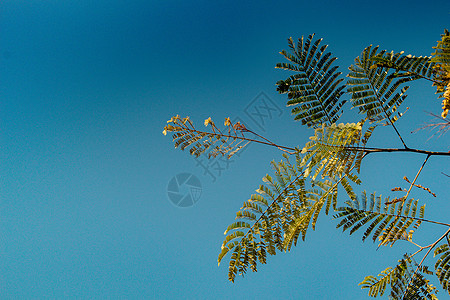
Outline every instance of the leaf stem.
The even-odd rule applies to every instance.
[[[414,179],[411,183],[409,188],[406,193],[406,195],[402,198],[402,202],[400,211],[398,212],[402,211],[403,206],[409,195],[415,182],[417,179],[423,168],[427,162],[430,156],[429,154],[428,154],[420,168],[416,175]]]
[[[376,98],[380,105],[385,115],[389,122],[392,126],[400,139],[405,149],[409,149],[403,139],[393,122],[387,113],[384,106],[383,107],[383,102],[379,99],[381,99],[381,97],[378,93],[378,90],[377,90],[372,82],[370,82],[370,85],[375,94]]]
[[[282,149],[284,149],[293,151],[297,150],[294,148],[280,145],[276,144],[265,138],[247,129],[245,131],[250,132],[261,138],[262,138],[268,142],[263,141],[244,137],[236,136],[231,135],[214,133],[196,130],[197,129],[194,129],[189,131],[194,132],[200,134],[213,135],[221,137],[239,139],[247,141],[259,143],[267,145],[276,147],[283,151],[286,151]],[[293,154],[294,153],[288,152],[289,154]]]
[[[277,147],[278,149],[287,153],[291,155],[292,155],[296,152],[290,152],[286,150],[285,149],[289,148],[287,147],[281,146],[276,144],[272,142],[266,138],[248,129],[246,130],[251,133],[252,133],[257,136],[265,140],[270,143],[270,145]],[[296,149],[291,149],[294,150]]]
[[[366,153],[387,152],[409,152],[416,153],[425,154],[429,156],[450,156],[450,151],[448,152],[430,151],[418,149],[410,148],[381,148],[363,147],[359,147],[347,146],[346,149],[350,149],[360,151],[362,151]]]

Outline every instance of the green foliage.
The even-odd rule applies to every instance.
[[[429,271],[427,267],[418,265],[411,256],[405,255],[403,259],[399,261],[399,265],[397,265],[394,279],[391,284],[391,288],[390,299],[402,299],[406,300],[419,299],[437,299],[436,293],[439,291],[425,278],[425,274],[432,275],[433,273]]]
[[[367,224],[368,225],[363,235],[363,241],[372,234],[373,242],[377,239],[380,241],[380,246],[390,244],[392,247],[397,240],[412,240],[412,233],[421,225],[425,209],[425,204],[418,209],[418,200],[411,199],[401,203],[397,202],[389,205],[384,205],[381,196],[376,197],[375,193],[370,195],[370,201],[364,191],[361,202],[357,199],[345,202],[348,206],[336,208],[338,214],[334,215],[334,219],[342,219],[336,228],[342,227],[343,231],[350,229],[350,235]],[[407,230],[412,227],[408,233]]]
[[[190,147],[189,151],[191,155],[193,155],[197,157],[206,152],[211,146],[212,148],[208,154],[209,157],[215,157],[220,154],[229,158],[249,144],[250,141],[244,137],[243,132],[249,131],[239,122],[233,125],[228,117],[225,120],[225,126],[227,127],[227,131],[225,134],[221,132],[210,118],[205,121],[205,126],[211,125],[212,129],[212,132],[206,132],[197,130],[189,117],[181,118],[178,115],[173,117],[167,122],[169,124],[164,127],[163,135],[165,135],[169,132],[174,132],[173,137],[175,148],[180,147],[181,151]]]
[[[358,108],[361,114],[365,114],[368,119],[372,121],[381,121],[386,120],[390,123],[394,123],[402,115],[396,112],[407,96],[406,92],[410,86],[403,86],[399,93],[397,90],[405,83],[412,80],[417,79],[415,75],[404,73],[402,77],[396,76],[390,76],[389,69],[398,66],[407,70],[412,67],[407,58],[403,57],[400,53],[386,53],[385,49],[378,53],[378,47],[369,46],[365,48],[360,57],[355,58],[355,64],[349,67],[350,73],[346,76],[350,78],[347,82],[347,90],[351,95],[352,106]],[[389,61],[389,67],[385,67],[384,64],[376,63],[380,61]],[[428,70],[424,66],[422,70]]]
[[[418,57],[410,55],[403,55],[404,52],[397,53],[389,52],[382,52],[371,59],[374,63],[370,68],[380,68],[393,69],[394,72],[389,74],[388,77],[394,78],[399,77],[407,77],[411,80],[414,80],[423,78],[431,80],[435,77],[435,72],[434,67],[437,65],[431,61],[431,57],[423,56]]]
[[[432,47],[436,50],[435,51],[432,55],[434,56],[431,60],[431,61],[436,63],[443,69],[448,72],[450,72],[450,33],[446,28],[443,35],[441,35],[441,39],[438,43],[436,47]]]
[[[411,257],[406,254],[393,269],[389,267],[384,270],[377,276],[368,276],[359,284],[362,289],[369,289],[368,295],[371,297],[383,296],[389,286],[391,290],[389,298],[394,299],[437,299],[435,294],[437,291],[435,287],[420,273],[431,274],[426,267],[419,267]],[[413,267],[416,267],[418,272],[413,271]]]
[[[278,63],[275,68],[285,69],[296,73],[285,79],[277,82],[277,90],[281,93],[287,93],[288,99],[287,106],[294,106],[291,113],[295,115],[295,120],[301,120],[302,124],[312,127],[318,127],[324,124],[330,125],[336,122],[342,113],[341,108],[345,102],[339,99],[344,93],[345,85],[342,83],[344,79],[339,77],[342,73],[337,71],[338,67],[332,65],[336,58],[326,51],[327,45],[320,45],[322,39],[313,41],[314,34],[305,39],[302,37],[296,45],[292,38],[288,39],[289,48],[291,49],[291,54],[284,50],[280,52],[290,63]]]
[[[304,186],[303,170],[298,162],[301,158],[297,152],[296,163],[291,163],[285,154],[285,160],[278,163],[272,162],[272,166],[275,170],[275,179],[268,175],[263,178],[265,185],[261,185],[257,190],[258,194],[254,194],[243,205],[241,209],[236,215],[237,221],[228,226],[224,233],[226,237],[223,242],[218,259],[219,264],[228,252],[232,252],[229,264],[229,280],[234,281],[236,274],[244,275],[249,267],[253,271],[257,271],[257,261],[265,265],[267,253],[275,256],[276,250],[284,251],[284,234],[289,227],[293,217],[307,210],[310,205]]]
[[[305,165],[305,176],[311,174],[314,181],[321,172],[323,178],[326,176],[334,179],[340,178],[345,174],[349,174],[354,167],[359,171],[362,158],[364,154],[360,148],[364,147],[370,136],[372,128],[363,135],[362,130],[363,122],[357,123],[333,125],[326,127],[316,128],[314,136],[310,137],[310,140],[301,151],[306,154],[302,161],[302,165]]]
[[[314,181],[312,187],[307,189],[305,185],[304,171],[301,166],[302,158],[300,152],[295,153],[295,163],[290,162],[289,157],[285,154],[285,160],[278,163],[272,162],[275,173],[275,179],[268,175],[263,178],[264,184],[256,190],[258,194],[254,194],[243,205],[236,215],[236,221],[227,227],[218,260],[219,264],[228,252],[232,252],[229,265],[229,280],[233,282],[237,274],[244,275],[249,266],[254,272],[257,268],[257,261],[264,264],[266,260],[267,253],[274,256],[277,251],[288,251],[296,244],[299,237],[304,241],[309,227],[314,230],[321,210],[325,206],[325,213],[328,214],[330,207],[336,208],[337,198],[337,184],[328,180],[322,181]]]
[[[414,183],[431,155],[450,156],[448,152],[434,152],[408,148],[394,124],[402,115],[398,110],[406,98],[407,82],[423,79],[433,82],[443,94],[443,119],[450,108],[450,33],[446,31],[431,58],[384,51],[372,46],[366,47],[350,68],[346,83],[333,63],[337,59],[326,51],[327,45],[321,44],[322,39],[314,40],[314,35],[299,39],[296,44],[291,37],[288,41],[291,52],[280,52],[289,62],[276,64],[278,68],[294,72],[288,79],[277,81],[277,90],[288,97],[287,106],[293,106],[292,112],[301,123],[314,129],[314,134],[302,149],[280,146],[249,130],[239,123],[232,124],[228,117],[225,121],[226,132],[221,132],[210,118],[204,122],[213,131],[198,131],[189,118],[173,117],[162,133],[172,132],[175,145],[183,150],[189,148],[190,154],[198,156],[210,149],[209,156],[223,155],[230,157],[252,141],[276,147],[292,155],[291,159],[284,153],[284,160],[278,163],[272,162],[274,177],[267,175],[263,178],[264,182],[236,214],[236,220],[227,227],[218,260],[219,265],[229,253],[228,278],[234,282],[237,274],[244,275],[248,270],[257,271],[257,263],[267,263],[267,254],[274,255],[279,251],[288,252],[300,239],[304,240],[309,229],[315,230],[320,214],[324,210],[326,216],[334,210],[334,218],[339,220],[337,227],[352,234],[360,229],[364,230],[362,240],[371,237],[374,242],[378,240],[380,246],[397,245],[397,241],[402,240],[420,248],[414,253],[405,255],[394,268],[387,268],[376,276],[368,276],[360,284],[363,289],[368,289],[371,297],[383,296],[389,287],[391,299],[436,299],[436,289],[424,275],[434,275],[422,264],[432,249],[438,258],[435,264],[435,274],[443,288],[450,294],[450,224],[424,219],[425,205],[418,207],[418,200],[410,199],[409,194],[414,186],[433,193],[429,189]],[[357,175],[361,170],[362,160],[371,152],[412,152],[426,154],[426,158],[413,181],[406,180],[410,189],[395,188],[391,191],[405,191],[407,195],[392,200],[364,192],[359,200],[356,196],[353,187],[362,183]],[[367,147],[370,137],[381,122],[393,128],[403,144],[404,149],[390,149]],[[427,246],[420,246],[412,240],[413,234],[423,222],[447,226],[447,231],[438,239]],[[340,98],[346,93],[351,94],[351,104],[359,110],[363,120],[357,123],[335,124],[341,115],[345,101]],[[337,207],[338,191],[343,189],[346,193],[345,206]],[[412,257],[428,249],[421,262],[417,264]],[[244,137],[247,131],[264,140],[255,140]],[[369,122],[368,129],[362,129]],[[441,243],[447,237],[447,243]]]
[[[318,186],[319,189],[312,188],[308,190],[305,196],[307,201],[305,206],[302,210],[298,210],[292,217],[285,231],[283,247],[286,251],[290,251],[292,245],[296,245],[300,234],[303,241],[305,240],[307,230],[310,226],[314,231],[320,212],[325,204],[326,209],[324,213],[328,214],[331,205],[334,209],[336,207],[337,199],[337,183],[334,183],[328,180],[321,181],[313,181],[313,185]]]
[[[434,68],[436,72],[436,80],[433,85],[437,86],[437,93],[440,93],[440,97],[443,97],[442,106],[443,111],[441,115],[443,119],[446,118],[449,110],[450,110],[450,32],[446,29],[441,39],[438,43],[436,47],[432,47],[436,50],[434,51],[431,61],[437,63]]]
[[[442,286],[449,294],[450,296],[450,282],[449,284],[450,276],[450,249],[449,244],[450,244],[447,240],[448,244],[444,244],[437,248],[434,252],[434,256],[436,256],[440,255],[439,259],[437,260],[435,265],[436,275],[438,278]]]

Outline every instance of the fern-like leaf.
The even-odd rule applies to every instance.
[[[245,147],[250,143],[250,139],[244,137],[244,133],[249,131],[244,125],[239,122],[232,124],[229,118],[224,119],[227,130],[224,134],[220,130],[209,117],[205,122],[205,126],[211,125],[212,131],[210,132],[197,130],[189,117],[181,118],[178,115],[173,117],[167,122],[169,124],[164,127],[163,135],[165,135],[169,132],[173,132],[173,139],[175,147],[184,150],[188,148],[191,155],[193,155],[197,157],[204,153],[211,148],[208,157],[216,157],[220,154],[229,158]]]
[[[311,141],[306,144],[302,151],[305,155],[301,164],[305,166],[306,177],[310,174],[314,181],[321,172],[323,178],[326,176],[334,179],[340,178],[345,174],[349,174],[351,169],[355,168],[359,171],[360,164],[364,153],[360,148],[366,144],[361,141],[363,137],[362,132],[363,121],[358,123],[336,124],[326,127],[316,128],[314,136],[310,137]],[[356,181],[356,177],[352,177]]]
[[[373,68],[382,68],[391,69],[395,72],[389,74],[388,77],[393,78],[407,77],[411,80],[419,79],[424,78],[432,81],[435,75],[435,69],[434,71],[435,63],[431,62],[431,57],[423,56],[418,57],[411,55],[403,55],[403,52],[398,53],[398,54],[382,52],[382,53],[372,58],[372,61],[376,63],[370,67]]]
[[[421,272],[428,274],[430,273],[426,267],[419,267],[418,272],[416,272],[412,269],[417,267],[417,263],[409,256],[405,255],[394,268],[388,268],[384,270],[377,276],[368,276],[359,284],[362,289],[369,289],[368,295],[371,297],[383,296],[389,286],[391,290],[389,297],[391,299],[437,299],[435,294],[437,291],[435,287],[427,280]]]
[[[425,299],[437,300],[439,298],[436,297],[437,289],[431,284],[429,280],[425,278],[424,274],[431,274],[426,266],[420,266],[415,262],[413,258],[405,254],[403,259],[399,261],[399,265],[396,268],[397,271],[394,279],[391,285],[390,299],[414,300]]]
[[[352,105],[359,108],[360,113],[365,114],[369,120],[376,121],[388,120],[392,124],[402,115],[396,114],[399,107],[405,99],[408,86],[403,86],[400,92],[396,92],[404,83],[416,79],[412,74],[402,77],[388,76],[394,72],[386,66],[380,66],[373,68],[373,62],[377,59],[387,60],[394,63],[405,64],[409,60],[404,58],[401,53],[388,53],[384,50],[378,53],[378,47],[369,46],[362,52],[361,56],[355,59],[355,64],[349,67],[350,73],[346,76],[350,78],[347,82],[347,91],[352,94]],[[407,67],[412,68],[408,63]]]
[[[439,259],[437,260],[435,265],[436,275],[438,278],[442,286],[449,294],[450,296],[450,248],[448,244],[444,244],[434,250],[434,256],[438,256],[439,254]]]
[[[446,29],[445,28],[444,34],[441,35],[441,39],[438,43],[436,47],[432,47],[436,50],[435,51],[432,55],[434,57],[430,60],[440,65],[446,72],[450,72],[450,32]]]
[[[277,82],[277,91],[283,94],[287,92],[288,98],[287,106],[294,106],[292,112],[295,116],[295,120],[301,120],[302,124],[315,128],[323,124],[331,125],[337,121],[342,113],[341,109],[345,101],[339,100],[344,93],[345,85],[342,84],[343,78],[340,78],[341,72],[337,71],[338,67],[332,65],[336,58],[326,51],[328,45],[320,45],[322,39],[313,40],[314,34],[305,39],[303,37],[299,39],[297,45],[291,37],[288,41],[291,53],[284,50],[280,52],[289,62],[287,63],[278,63],[275,68],[285,69],[296,73],[285,80],[281,80]]]
[[[240,211],[236,215],[236,221],[227,227],[218,260],[219,264],[227,254],[231,253],[229,268],[229,280],[234,281],[237,274],[244,275],[248,268],[256,272],[257,262],[266,264],[266,254],[275,255],[277,251],[289,251],[296,242],[300,236],[304,241],[308,228],[315,229],[319,215],[324,207],[326,215],[331,208],[336,209],[338,184],[329,180],[319,181],[314,181],[312,189],[306,189],[301,154],[297,151],[295,155],[295,162],[291,162],[288,156],[284,155],[284,160],[278,163],[272,162],[275,172],[274,177],[267,175],[263,178],[264,184],[257,189],[258,194],[254,194],[243,205]]]
[[[432,47],[436,50],[433,54],[431,61],[436,63],[435,69],[436,73],[434,85],[437,87],[437,93],[440,93],[439,98],[443,96],[442,107],[443,111],[441,115],[445,119],[450,109],[450,32],[446,29],[441,39],[438,43],[436,47]]]
[[[338,213],[332,217],[336,219],[340,219],[340,223],[338,223],[337,228],[342,227],[343,231],[350,229],[350,235],[362,227],[366,227],[362,240],[364,240],[371,235],[374,242],[377,238],[380,242],[379,246],[384,245],[389,245],[393,246],[396,241],[411,237],[414,231],[419,227],[423,220],[425,204],[418,211],[417,206],[419,201],[411,199],[402,204],[394,203],[390,205],[383,205],[381,196],[375,197],[375,194],[370,195],[369,199],[364,191],[361,198],[361,202],[357,199],[346,202],[347,206],[337,208]]]
[[[305,154],[302,161],[302,165],[305,169],[305,176],[310,176],[314,182],[320,174],[323,179],[328,178],[341,184],[351,200],[356,198],[351,182],[358,184],[362,183],[353,171],[354,170],[359,173],[362,160],[365,156],[364,148],[376,126],[371,126],[363,134],[362,127],[365,122],[362,121],[357,123],[333,125],[327,127],[323,126],[315,129],[315,135],[309,138],[310,140],[301,151]]]
[[[229,267],[229,280],[234,281],[237,274],[244,275],[249,267],[252,271],[257,271],[257,262],[265,264],[267,254],[274,255],[277,251],[284,251],[284,235],[294,215],[305,209],[308,204],[306,199],[305,182],[300,164],[301,158],[297,151],[295,162],[291,163],[285,154],[285,160],[278,163],[271,162],[275,172],[275,179],[267,174],[262,181],[266,182],[257,189],[258,194],[254,194],[243,205],[241,209],[236,215],[237,221],[231,224],[224,232],[225,236],[218,259],[219,264],[227,254],[231,252]]]
[[[334,183],[328,180],[321,181],[323,182],[317,181],[313,183],[321,189],[314,189],[308,190],[305,194],[306,205],[304,205],[303,209],[299,209],[295,211],[285,231],[283,247],[286,251],[290,251],[292,245],[296,245],[299,237],[301,236],[302,240],[305,240],[307,230],[310,226],[314,231],[320,213],[324,205],[326,206],[325,213],[328,214],[331,205],[335,210],[337,201],[337,183]]]
[[[365,277],[363,281],[360,283],[361,289],[369,289],[368,295],[371,297],[377,297],[378,295],[383,296],[385,292],[387,286],[392,282],[395,275],[395,270],[389,267],[384,270],[376,277],[371,275]]]

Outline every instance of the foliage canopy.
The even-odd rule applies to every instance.
[[[386,51],[372,46],[365,48],[350,67],[346,78],[342,77],[338,67],[333,65],[336,59],[322,43],[322,39],[315,39],[313,34],[294,42],[292,38],[288,39],[289,51],[280,51],[287,62],[277,64],[276,68],[289,71],[291,75],[277,82],[277,91],[281,94],[286,94],[294,119],[314,129],[314,133],[302,149],[279,145],[257,134],[238,122],[234,124],[227,117],[224,124],[228,130],[222,132],[209,117],[204,124],[212,129],[208,131],[198,130],[189,118],[171,117],[162,133],[172,132],[175,145],[197,156],[209,150],[209,156],[223,155],[229,158],[250,143],[259,143],[276,147],[284,152],[282,161],[271,163],[274,170],[274,176],[266,175],[256,193],[250,197],[236,214],[236,220],[225,229],[225,237],[218,258],[219,265],[228,255],[228,279],[234,282],[237,274],[244,275],[248,270],[257,271],[257,265],[267,263],[267,254],[273,255],[278,251],[287,252],[300,240],[304,240],[309,229],[314,230],[321,211],[338,221],[337,227],[352,234],[361,230],[363,242],[368,238],[379,242],[379,246],[394,246],[401,240],[417,245],[418,250],[399,259],[397,265],[384,269],[376,276],[367,276],[359,285],[372,297],[382,296],[389,289],[391,299],[436,299],[437,288],[426,277],[436,275],[443,289],[450,294],[450,224],[431,220],[425,218],[425,205],[410,197],[413,188],[423,189],[435,196],[429,189],[415,182],[431,156],[450,157],[450,152],[436,152],[411,148],[407,146],[395,124],[402,116],[400,108],[407,98],[408,83],[419,79],[430,81],[437,89],[438,98],[442,98],[441,129],[447,130],[450,125],[447,115],[450,108],[450,34],[446,29],[431,57],[419,57]],[[394,192],[402,192],[403,196],[391,199],[364,192],[358,198],[353,187],[362,183],[359,176],[364,158],[370,154],[379,152],[414,152],[424,155],[424,161],[413,180],[405,179],[409,185],[409,189],[393,188]],[[376,128],[383,125],[392,127],[404,148],[379,148],[366,146]],[[445,228],[440,237],[426,246],[419,246],[411,238],[424,222]],[[358,110],[361,119],[354,123],[337,123],[343,113],[346,102]],[[429,270],[423,263],[434,250],[435,261],[434,270]],[[343,206],[338,206],[338,195],[339,185],[345,192]],[[427,250],[418,264],[414,258]],[[257,138],[249,138],[248,133],[254,134]]]

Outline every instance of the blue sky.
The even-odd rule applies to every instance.
[[[200,125],[210,115],[219,123],[226,117],[239,118],[256,127],[244,110],[262,92],[281,112],[266,120],[259,132],[281,144],[300,147],[312,133],[293,121],[284,96],[275,92],[275,82],[288,75],[273,67],[283,59],[277,52],[287,48],[286,38],[315,33],[324,38],[344,72],[366,46],[373,44],[385,49],[429,56],[444,28],[449,28],[450,6],[449,1],[396,1],[286,1],[282,2],[198,1],[6,1],[0,3],[0,135],[1,139],[0,230],[0,294],[4,298],[119,298],[209,299],[234,298],[360,299],[366,295],[357,285],[366,275],[376,274],[395,263],[405,251],[414,251],[409,245],[377,250],[375,245],[334,229],[336,223],[323,216],[316,231],[289,253],[270,257],[267,264],[233,284],[227,281],[227,265],[216,266],[225,227],[234,220],[235,213],[260,184],[263,176],[271,171],[269,161],[281,159],[281,152],[253,144],[212,180],[189,154],[174,149],[170,139],[161,134],[164,125],[173,114],[188,115]],[[409,134],[430,119],[425,111],[439,113],[440,103],[427,83],[419,83],[410,89],[407,105],[410,109],[398,126],[412,147],[448,151],[449,135],[429,139],[430,131]],[[413,178],[424,157],[417,155],[381,155],[367,159],[362,176],[365,189],[388,195],[391,187],[402,185],[402,176]],[[419,191],[413,196],[427,201],[427,215],[447,222],[449,205],[444,201],[449,180],[439,172],[449,172],[448,159],[431,158],[420,178],[422,185],[430,187],[440,197],[433,199]],[[172,177],[183,172],[194,174],[202,183],[202,195],[194,207],[177,208],[168,199],[167,186]],[[373,137],[374,146],[400,146],[389,129],[383,129]],[[432,227],[416,238],[441,234]],[[356,116],[353,110],[343,120],[355,121]]]

